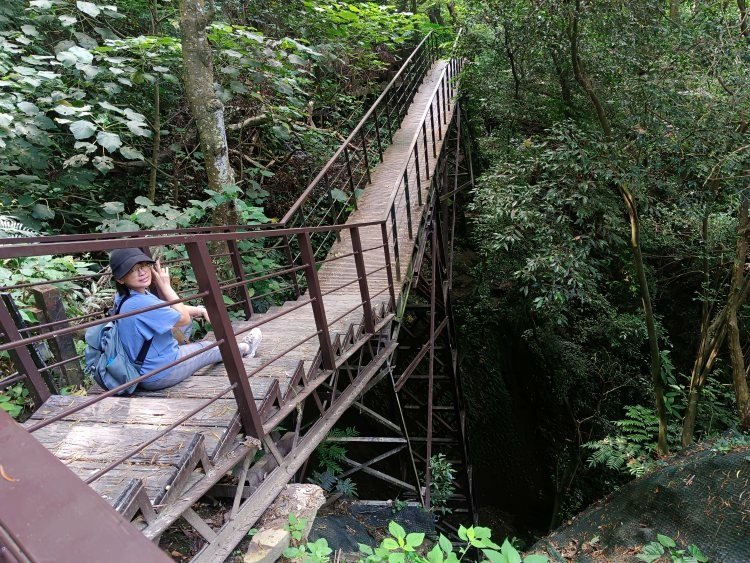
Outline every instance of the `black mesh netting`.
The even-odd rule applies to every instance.
[[[551,561],[633,561],[643,545],[655,540],[658,533],[673,538],[681,550],[694,543],[713,562],[750,562],[750,445],[738,445],[738,441],[747,444],[747,439],[736,435],[717,439],[690,449],[668,460],[667,464],[644,477],[632,481],[613,494],[594,505],[536,544],[532,551],[547,554]]]

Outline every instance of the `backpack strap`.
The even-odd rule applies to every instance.
[[[153,341],[153,337],[149,339],[144,341],[139,352],[134,364],[138,370],[140,373],[140,371]],[[130,298],[133,294],[128,293],[120,302],[115,309],[114,314],[116,315],[120,313],[120,310],[125,301]]]

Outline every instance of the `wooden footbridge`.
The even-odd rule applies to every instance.
[[[71,339],[102,320],[101,314],[68,310],[31,327],[22,323],[10,294],[42,287],[37,282],[8,287],[0,306],[1,352],[9,352],[17,370],[0,378],[0,389],[21,383],[30,391],[36,410],[22,426],[0,412],[0,561],[124,561],[165,559],[152,542],[181,517],[206,540],[194,561],[223,562],[289,480],[304,477],[307,459],[349,408],[364,420],[368,436],[341,438],[372,457],[361,462],[346,457],[347,475],[366,475],[431,508],[431,457],[443,452],[458,471],[456,491],[448,502],[462,522],[471,522],[474,506],[450,299],[452,238],[456,193],[474,181],[463,141],[457,86],[462,60],[442,57],[434,35],[423,39],[355,129],[279,224],[0,240],[0,259],[35,256],[80,255],[128,247],[168,250],[171,269],[195,272],[195,286],[180,288],[178,302],[203,303],[209,312],[212,330],[208,335],[225,359],[170,389],[122,396],[93,387],[84,395],[59,395],[55,382],[70,379],[82,357],[69,352]],[[210,527],[191,507],[205,495],[222,493],[235,499],[227,521],[218,529]],[[263,330],[263,343],[255,358],[242,358],[236,341],[255,326]],[[45,282],[63,291],[77,277]]]

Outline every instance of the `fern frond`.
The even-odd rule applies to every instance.
[[[321,472],[317,472],[315,470],[309,480],[314,483],[318,485],[326,491],[331,493],[336,483],[337,479],[333,473],[329,471]]]
[[[348,478],[338,479],[336,483],[336,492],[342,494],[346,498],[354,498],[358,496],[358,493],[356,485],[352,480]]]
[[[0,238],[18,238],[39,236],[39,233],[21,223],[19,219],[16,217],[8,215],[0,215]]]

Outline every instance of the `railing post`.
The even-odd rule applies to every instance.
[[[396,219],[396,214],[395,203],[392,203],[391,208],[392,231],[394,240],[393,242],[394,246],[394,255],[396,267],[396,278],[399,282],[401,278],[400,267],[400,261],[398,239],[398,233]]]
[[[47,284],[30,288],[30,292],[34,295],[36,305],[43,311],[43,315],[47,322],[61,321],[61,324],[57,324],[55,330],[66,328],[70,326],[68,322],[60,290],[55,285]],[[65,334],[52,339],[47,342],[56,353],[56,357],[60,360],[69,360],[77,355],[73,334]],[[72,361],[59,366],[60,371],[68,385],[81,385],[84,379],[84,374],[80,367],[80,362]],[[47,372],[48,379],[53,374]]]
[[[199,290],[209,294],[203,299],[217,340],[223,340],[219,347],[230,383],[234,385],[233,391],[240,415],[243,428],[247,436],[263,439],[263,426],[255,402],[240,352],[221,292],[215,269],[206,242],[186,242],[186,249],[191,262]]]
[[[15,357],[18,371],[26,374],[26,377],[30,385],[27,386],[36,406],[40,406],[51,394],[49,389],[43,379],[28,349],[24,345],[10,350],[11,357]],[[13,321],[4,299],[0,299],[0,326],[7,342],[16,342],[22,339],[18,329]]]
[[[323,179],[329,204],[329,209],[332,211],[335,204],[332,194],[332,188],[327,171],[324,175]],[[340,235],[340,231],[336,230],[335,233],[335,237],[338,242],[341,242]],[[303,224],[301,227],[308,226]]]
[[[446,77],[444,76],[443,80],[440,87],[443,93],[443,115],[444,123],[447,124],[448,122],[448,118],[447,114],[448,110],[447,107],[449,107],[446,100],[447,96],[446,94],[447,90],[446,85]]]
[[[433,158],[437,157],[436,147],[435,130],[434,112],[432,103],[431,102],[430,109],[431,136],[433,153]]]
[[[388,89],[385,101],[387,123],[390,142],[392,145],[393,139],[393,134],[391,122],[392,121],[391,114],[391,107],[392,89]]]
[[[353,197],[354,197],[355,184],[354,183],[352,169],[348,149],[348,145],[344,145],[344,154],[347,171],[349,187]],[[354,206],[356,210],[356,196],[354,199]]]
[[[381,164],[384,158],[383,155],[383,151],[380,133],[380,129],[379,118],[377,112],[377,106],[374,110],[373,114],[375,125],[376,140]]]
[[[366,168],[366,172],[368,181],[368,183],[372,183],[370,172],[368,152],[367,146],[366,137],[364,133],[364,127],[360,130],[362,145],[363,155]],[[356,196],[355,199],[356,202]]]
[[[295,267],[295,261],[292,252],[288,236],[284,235],[282,238],[285,249],[286,255],[289,262],[290,267]],[[297,271],[291,273],[293,288],[294,286],[295,298],[299,298],[301,294],[297,278]]]
[[[407,220],[408,235],[410,240],[413,239],[412,224],[411,209],[411,205],[409,185],[408,174],[408,169],[404,171],[403,177],[406,208]]]
[[[443,120],[441,116],[441,89],[442,88],[438,87],[436,100],[437,104],[437,113],[438,135],[438,139],[442,141],[442,122]]]
[[[425,165],[425,169],[426,177],[429,181],[430,176],[429,163],[428,150],[428,146],[426,130],[426,121],[422,121],[422,131],[424,151]]]
[[[388,240],[387,225],[385,221],[381,223],[381,236],[383,244],[383,249],[386,272],[391,300],[391,306],[394,311],[396,306],[395,295],[395,291],[392,271],[390,253],[388,245]]]
[[[237,241],[232,239],[226,241],[230,255],[233,270],[236,278],[240,281],[244,282],[246,278]],[[243,308],[246,320],[250,320],[253,314],[253,309],[250,294],[246,284],[244,283],[238,287],[242,295],[243,303]]]
[[[418,143],[415,143],[414,150],[415,163],[415,167],[417,187],[417,192],[418,204],[421,208],[422,204],[421,183],[421,174],[419,160],[419,156]]]
[[[350,231],[352,242],[352,248],[354,253],[354,257],[362,302],[365,332],[372,334],[375,330],[367,278],[367,273],[364,260],[360,235],[359,228],[353,226]]]
[[[313,252],[309,233],[305,232],[298,235],[298,239],[301,252],[301,256],[304,264],[308,286],[308,293],[311,300],[311,304],[318,334],[323,368],[327,370],[335,370],[335,360],[325,310],[315,263],[315,257]]]

